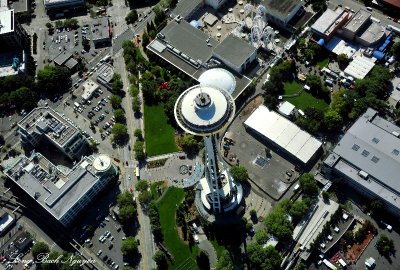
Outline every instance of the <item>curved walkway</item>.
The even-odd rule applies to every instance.
[[[203,230],[202,227],[199,227],[198,238],[199,236],[199,242],[198,247],[208,255],[210,266],[211,269],[214,269],[216,267],[218,259],[217,256],[215,249],[210,241],[208,240],[206,235],[205,235]]]

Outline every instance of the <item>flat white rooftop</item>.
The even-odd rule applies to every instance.
[[[0,31],[0,35],[15,31],[14,30],[14,10],[12,9],[8,10],[4,10],[0,11],[0,26],[1,24]]]
[[[245,122],[244,124],[275,143],[305,164],[309,162],[322,145],[320,141],[316,139],[308,133],[302,130],[296,125],[287,119],[275,112],[270,110],[263,105],[259,106]]]

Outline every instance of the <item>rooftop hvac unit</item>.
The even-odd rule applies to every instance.
[[[362,170],[360,170],[358,174],[358,175],[364,179],[367,179],[369,175],[369,174]]]

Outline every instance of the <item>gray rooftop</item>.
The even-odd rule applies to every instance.
[[[371,16],[371,13],[365,10],[361,9],[359,11],[354,14],[352,18],[350,18],[350,19],[344,27],[346,29],[352,32],[357,33],[362,27],[368,21]]]
[[[99,67],[97,71],[97,80],[99,80],[104,83],[108,83],[112,80],[113,74],[114,76],[113,66],[107,63],[102,63]]]
[[[78,63],[78,61],[73,58],[71,58],[67,60],[64,64],[68,69],[73,69]]]
[[[50,213],[57,219],[60,219],[99,179],[95,174],[93,167],[91,166],[92,160],[87,157],[83,158],[73,169],[64,168],[60,168],[54,165],[39,153],[35,153],[29,158],[22,156],[18,157],[12,167],[6,169],[5,173],[28,194],[44,207]]]
[[[335,10],[328,9],[321,15],[311,27],[313,30],[325,35],[329,35],[331,32],[336,26],[336,22],[341,22],[346,17],[348,13],[343,10],[344,9],[339,8],[334,11]]]
[[[109,31],[109,25],[108,18],[106,17],[101,17],[103,18],[98,18],[93,24],[93,26],[91,30],[92,32],[92,39],[93,41],[106,39],[109,38],[110,38]]]
[[[303,5],[303,2],[300,0],[263,0],[260,4],[264,5],[267,9],[267,13],[274,15],[275,17],[282,18],[286,18],[289,14],[291,12],[300,4]]]
[[[18,13],[27,12],[29,10],[28,7],[28,0],[19,0],[15,1],[12,1],[11,7],[13,8],[16,14]]]
[[[62,147],[68,143],[79,131],[78,129],[65,119],[52,109],[48,107],[38,107],[33,110],[22,119],[18,124],[21,129],[25,130],[30,134],[35,132],[40,134],[44,134],[49,139]]]
[[[397,201],[390,198],[397,198],[400,194],[400,182],[398,178],[400,174],[400,141],[399,137],[400,132],[400,128],[377,115],[376,111],[369,108],[353,125],[346,133],[334,149],[332,154],[325,160],[326,164],[349,176],[354,180],[367,187],[374,187],[369,189],[373,192],[378,194],[386,200],[400,207],[400,200]],[[369,181],[365,180],[357,175],[360,170],[369,174]]]
[[[72,55],[71,53],[67,51],[64,51],[62,52],[53,59],[54,63],[61,66],[62,65],[69,59],[73,56]]]
[[[182,20],[180,23],[173,21],[168,24],[161,32],[166,37],[162,40],[166,43],[171,45],[182,53],[189,56],[196,61],[199,60],[205,62],[211,57],[213,49],[218,43],[218,41],[214,39],[209,37],[207,34],[200,30],[195,28],[187,22]],[[210,46],[206,42],[208,39]]]
[[[179,15],[183,17],[184,18],[191,14],[191,12],[203,1],[201,0],[180,0],[177,4],[175,8],[172,12],[173,16],[175,16]]]
[[[230,34],[214,49],[214,53],[220,57],[231,63],[236,66],[241,66],[256,50],[256,48],[244,40],[237,37],[231,34]]]
[[[361,39],[367,41],[367,42],[372,44],[379,41],[380,40],[385,36],[385,28],[378,23],[374,22],[372,22],[365,31],[364,30],[360,37]]]

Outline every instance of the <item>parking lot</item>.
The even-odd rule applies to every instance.
[[[115,205],[117,196],[120,192],[118,186],[114,185],[108,189],[105,194],[100,195],[101,199],[99,197],[97,200],[87,212],[82,214],[80,221],[76,226],[74,233],[74,238],[79,240],[85,247],[90,249],[95,254],[99,254],[98,258],[104,261],[108,265],[110,269],[114,269],[118,265],[119,269],[122,269],[124,265],[121,249],[122,242],[127,236],[118,221],[116,220],[112,210]],[[88,226],[92,225],[95,230],[93,236],[88,236],[84,233]],[[136,235],[136,232],[129,232],[128,235]]]
[[[77,29],[73,29],[65,27],[55,29],[54,33],[47,35],[47,40],[44,44],[40,44],[44,52],[48,56],[47,62],[50,62],[60,54],[61,52],[66,51],[70,52],[72,55],[84,57],[88,63],[92,58],[96,56],[100,49],[96,49],[91,38],[91,30],[89,24],[85,24]],[[90,47],[89,51],[82,46],[82,40],[85,39],[89,42]]]
[[[235,142],[230,148],[228,158],[232,156],[236,156],[235,159],[239,160],[241,165],[243,165],[247,168],[249,177],[255,183],[265,192],[277,201],[285,193],[296,179],[297,179],[298,173],[294,170],[295,166],[281,155],[278,151],[280,149],[270,149],[268,154],[266,152],[268,147],[250,134],[245,129],[243,123],[251,113],[252,111],[249,106],[254,106],[255,103],[249,105],[241,112],[240,116],[236,117],[227,132],[227,136]]]

